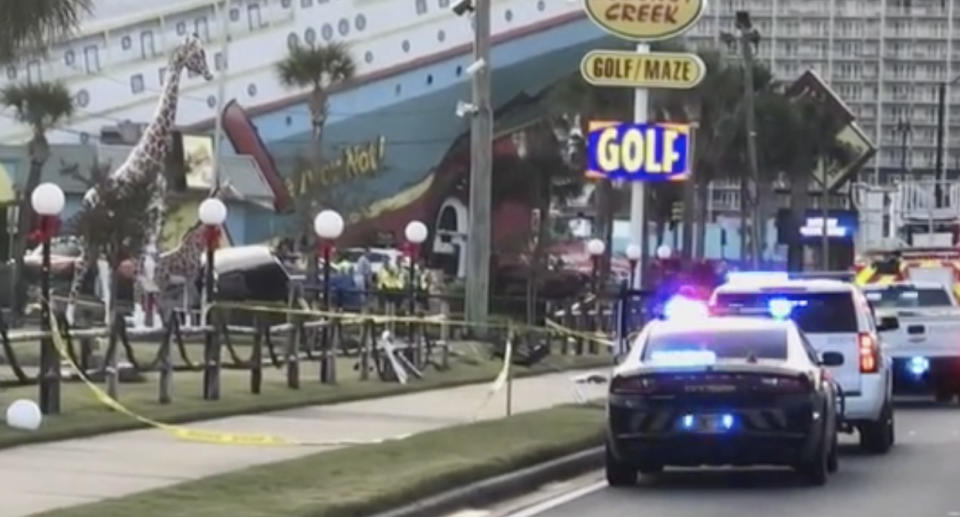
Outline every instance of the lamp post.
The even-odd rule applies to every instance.
[[[643,252],[641,246],[635,243],[630,243],[626,249],[626,254],[630,268],[629,277],[629,285],[630,289],[637,289],[640,287],[636,285],[636,269]]]
[[[330,311],[330,282],[332,246],[334,241],[342,235],[345,225],[342,216],[336,211],[328,209],[320,212],[314,217],[314,230],[318,239],[315,260],[318,260],[321,255],[323,261],[322,277],[323,284],[322,311]],[[323,355],[320,366],[320,383],[333,382],[334,377],[333,366],[333,359],[328,352],[329,338],[329,325],[325,325],[322,330],[322,339]],[[311,279],[316,283],[317,278]],[[316,296],[315,290],[314,301]]]
[[[50,276],[51,258],[50,241],[57,231],[58,217],[65,205],[65,197],[61,188],[53,183],[43,183],[35,188],[31,195],[31,204],[33,209],[40,217],[37,235],[42,244],[41,303],[41,330],[50,331]],[[43,337],[41,344],[39,391],[40,408],[43,414],[58,414],[60,410],[60,370],[56,352],[51,337]]]
[[[428,238],[428,229],[424,223],[417,220],[409,222],[405,229],[405,236],[409,246],[409,258],[410,262],[409,273],[409,311],[411,317],[414,313],[417,287],[415,268],[420,246]]]
[[[672,250],[668,245],[662,245],[657,248],[656,252],[658,259],[662,260],[666,260],[672,257]]]
[[[215,292],[215,251],[220,241],[220,228],[225,222],[227,215],[227,209],[224,203],[218,198],[209,198],[201,202],[198,208],[198,218],[205,227],[206,251],[204,287],[207,306],[205,324],[209,326],[214,324],[209,306],[214,302]],[[219,400],[219,372],[220,352],[215,330],[208,330],[205,336],[205,356],[203,382],[203,399],[208,400]]]
[[[587,251],[591,257],[592,267],[592,284],[595,295],[599,287],[598,271],[599,273],[599,263],[601,258],[605,252],[606,246],[604,242],[601,239],[595,238],[587,242]]]

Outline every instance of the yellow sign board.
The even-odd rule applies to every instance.
[[[691,27],[703,13],[706,0],[584,0],[585,8],[590,18],[603,29],[621,38],[639,41],[654,41],[667,39],[681,34]]]
[[[696,86],[703,80],[706,70],[705,64],[697,55],[688,53],[639,53],[623,51],[595,50],[586,54],[581,62],[581,74],[586,81],[597,86],[644,88],[689,89]]]

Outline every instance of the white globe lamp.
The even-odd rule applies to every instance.
[[[345,224],[341,215],[336,211],[327,209],[322,211],[317,214],[314,220],[314,231],[319,238],[329,240],[334,240],[340,237],[343,233]]]
[[[672,251],[670,247],[666,245],[662,245],[657,248],[656,254],[658,258],[664,260],[669,259],[672,255]]]
[[[65,196],[63,190],[57,185],[49,182],[38,185],[31,194],[31,206],[36,213],[42,216],[56,216],[61,213],[65,205]]]
[[[594,257],[598,256],[603,255],[606,249],[605,243],[599,239],[595,238],[588,241],[587,246],[587,250],[590,255]]]
[[[7,408],[6,415],[6,422],[9,427],[22,430],[34,431],[40,427],[42,420],[42,414],[38,405],[32,400],[21,399],[15,401]]]
[[[202,201],[198,208],[198,218],[204,225],[211,226],[220,226],[225,222],[227,215],[227,209],[225,205],[220,199],[214,198],[209,198]]]
[[[405,229],[405,238],[411,243],[419,245],[426,241],[428,234],[428,229],[423,222],[417,220],[409,222]]]
[[[629,261],[637,261],[641,259],[642,253],[642,249],[639,244],[632,243],[627,246],[626,251],[626,255]]]

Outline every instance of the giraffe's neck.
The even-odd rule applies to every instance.
[[[182,65],[171,64],[165,78],[164,87],[157,108],[151,121],[131,155],[143,158],[149,164],[162,167],[168,140],[177,112],[179,85],[181,75]],[[145,167],[138,171],[136,167],[130,172],[143,174],[148,172]]]

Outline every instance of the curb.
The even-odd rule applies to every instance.
[[[390,511],[377,514],[373,517],[418,517],[440,515],[473,506],[480,507],[515,496],[551,481],[574,476],[601,467],[604,462],[604,446],[585,450],[516,471],[468,484],[459,488],[428,497],[411,504]]]

